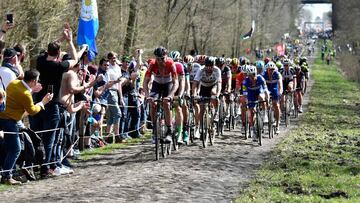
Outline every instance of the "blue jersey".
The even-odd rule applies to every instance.
[[[267,89],[265,80],[261,75],[257,75],[255,81],[252,81],[248,76],[244,81],[242,87],[242,88],[244,95],[253,95],[251,94],[257,95],[264,92]]]
[[[267,72],[264,73],[263,76],[266,82],[268,90],[271,92],[274,91],[278,91],[279,87],[278,83],[281,77],[280,73],[276,70],[274,70],[271,75]]]
[[[266,81],[267,87],[274,101],[279,101],[281,97],[279,90],[279,86],[278,84],[281,78],[281,73],[276,70],[274,70],[271,75],[267,72],[265,72],[263,76]]]
[[[247,100],[250,102],[254,102],[258,100],[258,96],[262,93],[264,93],[267,89],[266,82],[264,78],[260,75],[257,75],[255,79],[255,81],[250,79],[248,76],[244,81],[242,86],[243,94],[243,95],[247,96]],[[252,103],[249,103],[247,107],[252,108],[256,105]]]

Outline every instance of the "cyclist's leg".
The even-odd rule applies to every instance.
[[[175,116],[176,128],[176,132],[178,135],[178,142],[181,143],[182,141],[183,122],[184,116],[183,118],[183,113],[181,105],[181,100],[180,98],[175,101],[174,100],[175,110]]]
[[[278,135],[279,132],[280,116],[280,104],[279,104],[281,96],[278,92],[274,92],[272,95],[272,105],[274,110],[275,126],[276,129],[275,130]]]

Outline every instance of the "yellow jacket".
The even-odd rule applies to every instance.
[[[33,102],[32,95],[29,89],[25,86],[21,80],[13,80],[8,86],[6,89],[6,95],[7,93],[6,102],[6,107],[5,111],[0,113],[0,118],[5,119],[11,119],[17,121],[21,120],[26,112],[30,114],[31,115],[33,115],[41,111],[41,109],[40,105],[35,105]]]

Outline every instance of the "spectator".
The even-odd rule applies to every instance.
[[[122,86],[122,91],[125,104],[123,108],[122,106],[121,130],[122,139],[125,140],[129,138],[129,136],[133,138],[137,138],[141,137],[139,126],[140,124],[140,108],[137,95],[136,86],[138,75],[136,71],[130,72],[129,68],[131,60],[128,56],[122,56],[122,75],[123,79]],[[131,130],[130,134],[126,133]],[[130,108],[127,107],[130,106]]]
[[[106,109],[105,109],[107,102],[108,97],[111,96],[109,90],[109,88],[113,86],[114,84],[118,82],[118,80],[112,81],[111,82],[107,73],[109,66],[109,62],[107,59],[103,58],[100,60],[99,67],[97,72],[97,76],[102,75],[103,75],[104,80],[100,82],[97,82],[95,86],[94,87],[94,101],[101,104],[100,115],[98,122],[101,124],[103,123],[103,119]],[[102,136],[102,129],[100,129],[99,135]]]
[[[5,87],[6,88],[10,82],[14,80],[19,76],[19,72],[16,67],[17,64],[19,64],[18,57],[17,58],[18,53],[12,48],[6,48],[4,52],[4,61],[6,61],[6,66],[4,66],[0,67],[0,75],[2,79],[2,81]]]
[[[10,170],[14,167],[21,150],[18,125],[21,120],[26,112],[32,115],[36,114],[41,111],[44,107],[52,98],[54,94],[47,93],[38,104],[34,105],[31,93],[31,88],[35,86],[39,80],[39,72],[35,70],[30,70],[25,72],[24,80],[15,80],[10,83],[6,90],[7,96],[7,100],[6,107],[5,111],[0,113],[0,126],[1,130],[8,132],[14,132],[17,134],[4,134],[4,143],[6,155],[3,165],[3,169],[7,172],[3,172],[1,182],[5,184],[16,185],[22,184],[18,181],[17,181],[12,178],[12,172],[5,170]]]
[[[107,133],[110,134],[114,133],[113,134],[117,140],[117,141],[121,141],[121,137],[118,135],[119,131],[119,127],[121,115],[121,114],[119,106],[120,103],[123,107],[124,106],[124,102],[122,96],[121,87],[120,83],[117,83],[112,85],[109,89],[109,95],[107,98],[108,107],[107,110]],[[109,81],[120,81],[121,79],[121,69],[118,62],[116,53],[112,52],[110,52],[107,56],[108,59],[110,63],[109,64],[109,68],[107,72],[108,77]]]
[[[64,37],[56,41],[49,43],[47,53],[39,56],[37,60],[37,69],[40,73],[40,77],[41,83],[44,87],[39,93],[35,95],[35,101],[40,101],[43,96],[47,94],[47,91],[53,91],[53,100],[47,105],[45,109],[35,116],[30,119],[31,128],[36,131],[55,129],[58,127],[60,119],[59,104],[58,106],[59,98],[59,91],[63,73],[77,64],[79,56],[83,55],[84,49],[77,53],[73,42],[71,31],[68,25],[66,23],[62,35]],[[45,163],[50,163],[53,157],[53,147],[57,142],[56,131],[49,131],[51,132],[42,133],[42,139],[45,151]],[[71,56],[71,60],[60,61],[60,52],[61,54],[60,43],[65,39],[68,43]],[[54,169],[56,169],[56,165],[52,163],[51,167],[48,165],[42,166],[41,171],[41,177],[47,177],[53,175]]]

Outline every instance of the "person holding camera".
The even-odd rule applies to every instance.
[[[5,147],[6,156],[2,167],[5,172],[2,173],[1,183],[5,184],[14,185],[18,185],[22,182],[17,181],[12,178],[12,173],[11,169],[13,169],[15,165],[16,161],[20,154],[21,148],[19,133],[19,125],[21,125],[21,121],[24,116],[26,112],[31,115],[35,115],[45,108],[43,107],[48,104],[53,98],[53,94],[48,93],[44,95],[40,101],[35,105],[32,98],[32,88],[36,86],[39,81],[39,72],[35,70],[30,70],[25,72],[24,80],[13,80],[8,86],[6,90],[7,96],[7,100],[6,107],[5,111],[0,113],[0,129],[6,132],[11,132],[11,134],[5,133],[3,146]]]
[[[45,54],[39,56],[37,60],[37,69],[40,73],[40,79],[41,83],[44,88],[38,93],[35,96],[35,101],[39,102],[43,96],[47,94],[49,90],[52,91],[54,96],[52,102],[48,103],[43,111],[29,119],[30,121],[31,129],[36,131],[56,129],[58,127],[60,119],[59,104],[59,97],[60,85],[62,80],[62,76],[64,72],[68,71],[69,68],[73,68],[78,62],[80,57],[86,49],[84,46],[78,53],[73,43],[72,33],[69,25],[65,24],[63,31],[62,36],[59,40],[49,43],[47,51]],[[50,163],[53,157],[53,148],[56,144],[56,134],[59,131],[51,131],[49,132],[42,133],[42,139],[45,151],[45,163]],[[61,51],[61,47],[60,43],[64,40],[66,40],[69,46],[71,59],[62,61],[60,55]],[[52,176],[57,165],[53,164],[51,166],[47,165],[41,167],[41,176],[44,177]]]

